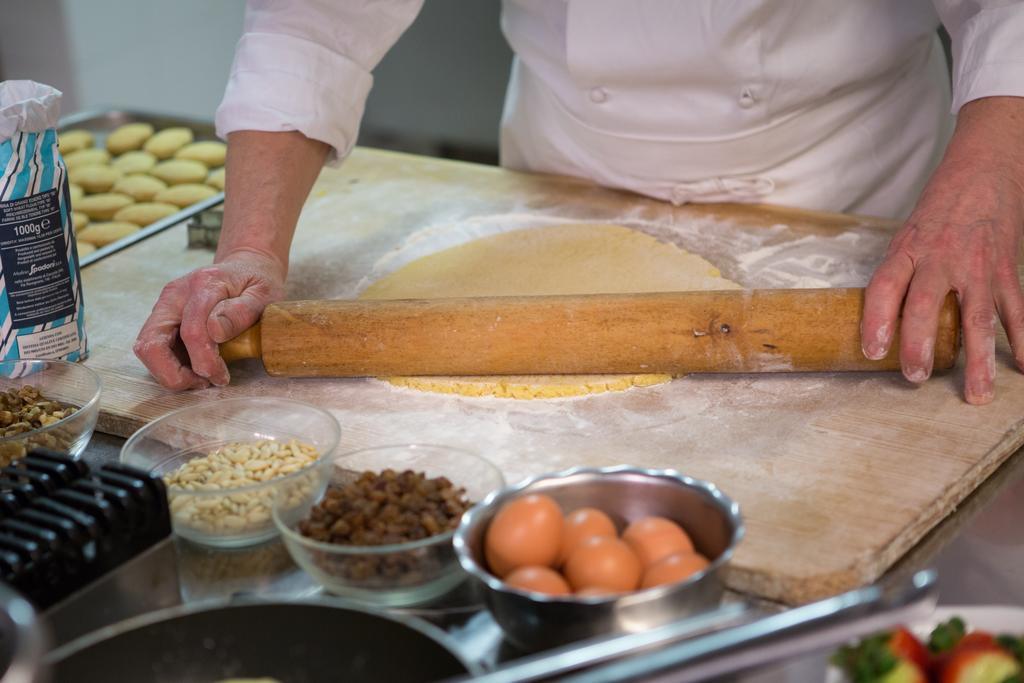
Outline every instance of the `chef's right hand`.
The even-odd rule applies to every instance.
[[[247,249],[240,249],[226,255],[213,265],[198,269],[165,285],[134,345],[135,354],[162,385],[174,390],[201,389],[212,385],[225,386],[230,380],[227,366],[219,354],[218,345],[235,337],[258,321],[266,305],[283,297],[286,266],[273,256]]]

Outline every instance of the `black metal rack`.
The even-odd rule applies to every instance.
[[[159,477],[120,464],[107,464],[92,473],[86,463],[59,452],[37,449],[11,465],[0,469],[0,579],[20,592],[39,608],[48,607],[171,534],[171,526],[165,485]]]

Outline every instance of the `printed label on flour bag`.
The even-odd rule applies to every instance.
[[[85,359],[87,352],[81,285],[68,188],[67,172],[57,147],[56,125],[59,114],[60,92],[47,86],[27,81],[7,81],[0,84],[0,228],[0,359],[41,358]]]

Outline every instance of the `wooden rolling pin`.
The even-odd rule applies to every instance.
[[[898,370],[898,337],[886,359],[871,362],[862,354],[859,330],[864,289],[807,289],[803,290],[743,290],[611,295],[507,297],[419,300],[331,300],[282,302],[267,307],[258,325],[220,347],[224,359],[261,358],[269,375],[292,377],[333,376],[585,374]],[[959,315],[955,297],[949,295],[943,305],[935,347],[935,369],[953,366],[959,351]]]

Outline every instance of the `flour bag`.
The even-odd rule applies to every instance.
[[[58,151],[56,127],[59,114],[60,90],[30,81],[0,81],[0,279],[0,359],[59,358],[73,361],[86,358],[87,350],[82,291],[76,243],[72,225],[67,169]]]

